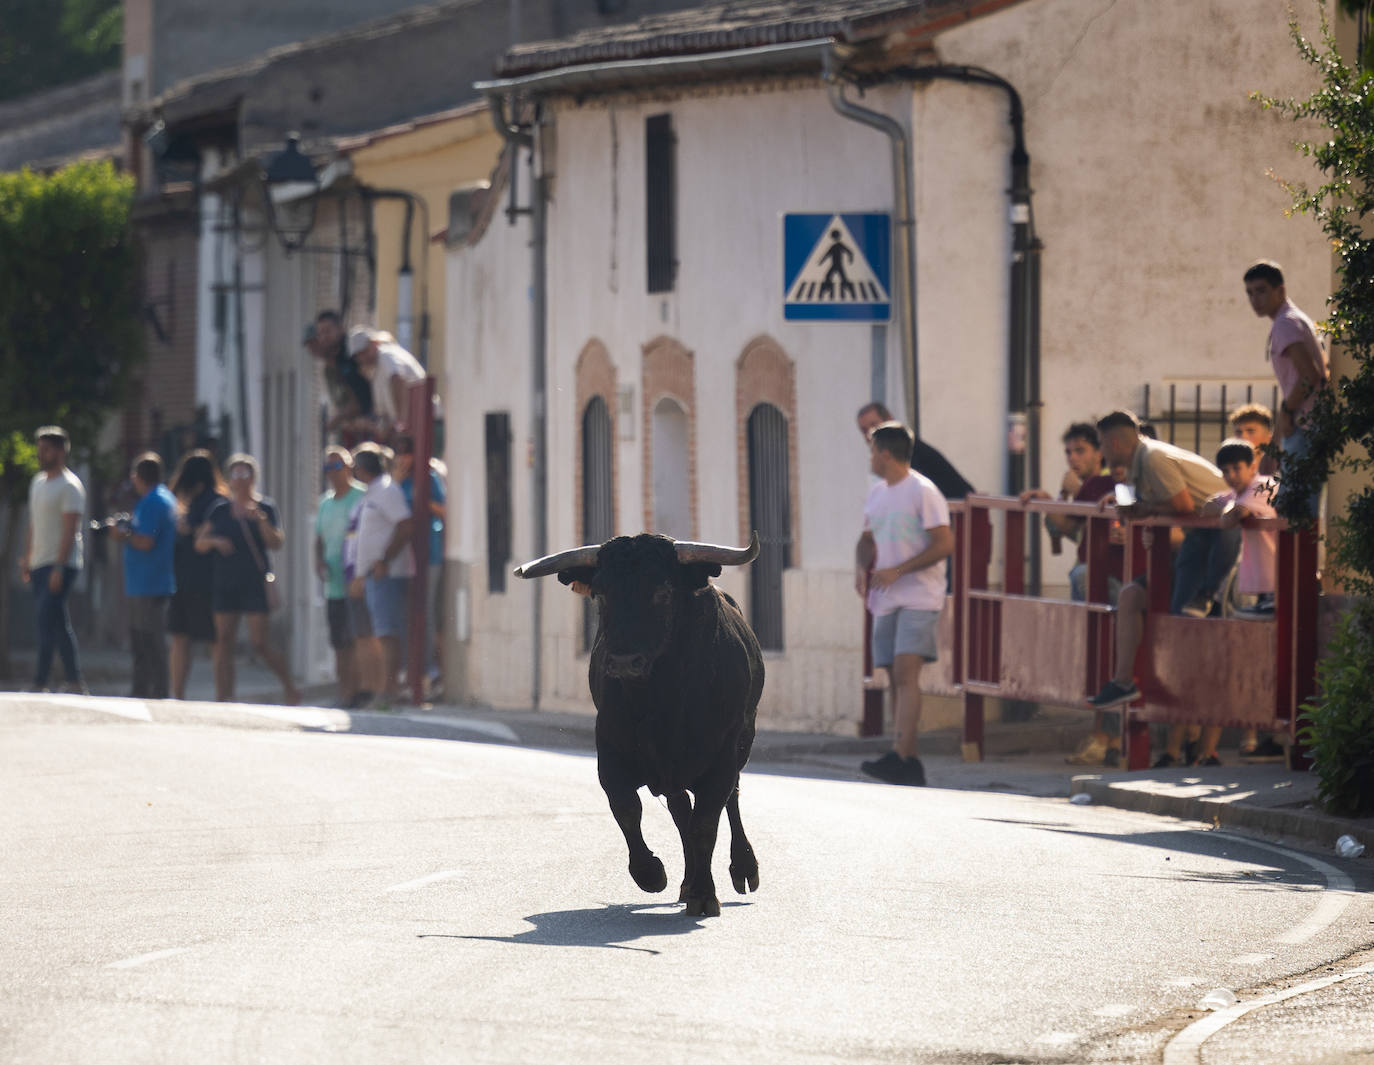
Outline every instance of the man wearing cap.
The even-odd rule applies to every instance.
[[[405,421],[408,411],[407,389],[410,384],[424,379],[426,375],[424,367],[387,332],[369,327],[356,327],[349,332],[348,352],[356,361],[363,375],[371,382],[375,416],[381,437],[388,440],[397,423]]]
[[[81,676],[75,639],[67,606],[67,597],[84,562],[81,523],[87,497],[80,478],[66,467],[69,439],[65,430],[55,425],[42,427],[35,433],[39,470],[30,485],[27,541],[20,565],[21,579],[31,584],[36,610],[37,648],[34,691],[47,691],[53,653],[58,653],[62,662],[69,692],[88,694]]]

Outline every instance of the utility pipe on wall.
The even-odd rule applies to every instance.
[[[823,73],[832,107],[842,116],[885,133],[891,142],[891,157],[895,238],[894,260],[895,284],[899,314],[899,334],[902,346],[905,391],[904,396],[910,428],[919,439],[920,432],[918,353],[915,271],[915,226],[912,199],[912,167],[909,140],[904,126],[889,116],[857,105],[845,98],[839,75],[841,61],[832,48],[824,54]]]

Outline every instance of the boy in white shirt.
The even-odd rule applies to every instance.
[[[881,479],[870,491],[865,507],[864,529],[856,547],[856,587],[873,616],[873,666],[891,669],[895,727],[893,749],[878,759],[860,764],[866,774],[889,783],[913,786],[925,785],[924,769],[917,755],[917,731],[921,713],[920,670],[925,662],[937,659],[937,625],[946,594],[945,560],[955,549],[947,502],[932,482],[910,468],[914,436],[901,422],[885,422],[874,429],[870,438],[872,472]]]

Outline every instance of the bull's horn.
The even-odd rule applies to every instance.
[[[749,547],[737,548],[703,543],[685,542],[680,541],[675,544],[678,561],[683,564],[698,563],[713,563],[725,566],[734,566],[747,564],[756,558],[760,549],[758,533],[754,530]]]
[[[515,576],[528,579],[540,577],[569,569],[596,566],[600,545],[586,545],[581,547],[553,554],[524,564],[513,571]]]

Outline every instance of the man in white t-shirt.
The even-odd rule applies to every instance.
[[[881,480],[871,488],[865,505],[864,528],[856,548],[856,588],[873,616],[873,665],[891,670],[895,725],[893,749],[879,759],[860,764],[866,774],[888,783],[915,786],[925,785],[924,769],[917,755],[917,733],[921,712],[920,671],[925,662],[937,659],[937,625],[946,595],[945,560],[955,549],[947,502],[933,482],[910,468],[914,436],[901,422],[886,422],[876,427],[870,435],[871,469]]]
[[[37,647],[34,691],[47,690],[54,651],[61,659],[69,692],[87,694],[80,670],[77,647],[66,600],[83,564],[82,522],[86,500],[85,489],[77,475],[66,467],[69,439],[65,430],[58,426],[44,426],[37,431],[35,439],[40,470],[32,480],[29,493],[29,520],[26,546],[20,562],[21,579],[31,584],[36,610]]]
[[[372,442],[361,444],[353,453],[355,476],[367,487],[360,506],[356,544],[355,573],[350,591],[351,596],[365,595],[372,632],[371,662],[380,662],[385,675],[368,677],[363,687],[379,694],[384,705],[399,696],[399,673],[402,641],[407,627],[407,600],[410,581],[415,571],[410,541],[414,522],[402,491],[385,469],[391,453]]]
[[[382,436],[390,442],[390,435],[398,424],[408,420],[408,389],[411,383],[423,380],[426,375],[423,366],[387,332],[359,326],[349,332],[349,351],[356,361],[363,376],[371,382],[373,397],[373,413]]]

